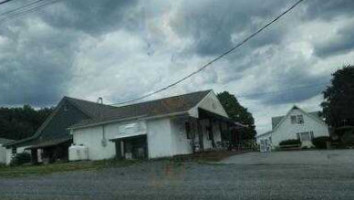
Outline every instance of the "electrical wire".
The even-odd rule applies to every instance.
[[[170,88],[176,85],[197,74],[205,69],[213,63],[219,60],[232,52],[246,43],[251,39],[260,33],[268,27],[277,21],[296,7],[305,0],[299,0],[294,4],[287,9],[278,16],[261,28],[247,37],[242,41],[235,46],[210,61],[197,70],[186,76],[177,81],[162,88],[142,96],[137,98],[117,103],[114,105],[126,104],[138,101],[154,95]]]
[[[5,0],[3,1],[2,2],[1,0],[0,5],[3,4],[7,3],[11,1],[14,1],[12,0]]]

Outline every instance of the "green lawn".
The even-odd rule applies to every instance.
[[[82,170],[86,171],[89,170],[98,170],[103,168],[114,167],[122,167],[131,165],[141,161],[134,161],[112,160],[105,160],[101,161],[86,161],[74,162],[56,163],[44,165],[37,165],[11,166],[0,166],[0,178],[25,176],[32,175],[42,175],[59,172],[64,172]]]

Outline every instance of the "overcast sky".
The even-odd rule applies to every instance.
[[[160,88],[190,73],[231,47],[289,7],[297,0],[186,0],[177,1],[157,0],[131,0],[127,1],[109,0],[62,0],[36,12],[11,18],[3,22],[4,15],[0,15],[0,106],[16,106],[24,104],[30,104],[37,107],[55,105],[64,95],[96,101],[98,97],[103,97],[105,103],[114,103],[138,97]],[[270,117],[284,114],[295,104],[309,111],[319,110],[323,91],[335,70],[345,65],[354,63],[354,0],[307,0],[290,13],[244,46],[190,79],[152,98],[157,98],[212,88],[217,93],[225,90],[237,96],[241,104],[249,109],[256,121],[257,131],[261,133],[271,129]],[[0,5],[0,13],[4,13],[31,1],[15,1]]]

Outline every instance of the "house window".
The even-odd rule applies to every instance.
[[[69,110],[69,106],[68,105],[64,105],[64,111],[68,111]]]
[[[295,115],[291,116],[291,124],[296,124],[297,120]]]
[[[300,124],[304,124],[304,122],[303,115],[297,115],[297,123]]]
[[[303,115],[292,115],[291,118],[291,124],[304,124],[304,122]]]
[[[12,153],[14,156],[17,152],[17,149],[18,148],[14,147],[12,149]]]
[[[190,124],[191,123],[187,122],[185,124],[185,129],[187,137],[187,139],[192,139],[191,129]]]

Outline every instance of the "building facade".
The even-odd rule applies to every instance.
[[[319,116],[319,112],[306,112],[298,107],[294,105],[285,116],[273,117],[272,120],[272,126],[273,130],[260,135],[256,136],[258,144],[265,145],[270,145],[272,149],[279,147],[279,143],[286,140],[297,139],[301,141],[301,147],[313,147],[312,139],[316,137],[326,136],[330,136],[328,127],[324,120]]]

